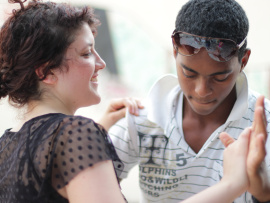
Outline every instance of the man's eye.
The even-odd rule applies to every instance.
[[[222,82],[226,80],[227,80],[227,79],[229,75],[227,74],[223,75],[218,75],[214,76],[214,80],[219,81],[217,82]]]
[[[195,77],[196,74],[190,71],[183,69],[182,70],[182,71],[185,77],[190,78]]]

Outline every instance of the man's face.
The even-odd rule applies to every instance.
[[[174,53],[176,60],[176,64],[179,83],[188,102],[187,103],[193,110],[196,113],[200,115],[208,115],[214,112],[217,108],[221,106],[223,102],[230,94],[236,82],[237,77],[241,71],[241,65],[238,60],[238,56],[236,54],[230,61],[224,62],[217,62],[210,58],[206,50],[203,47],[198,53],[192,56],[183,56],[174,51]]]

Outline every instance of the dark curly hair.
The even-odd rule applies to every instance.
[[[189,0],[181,9],[178,14],[176,19],[175,26],[176,31],[183,31],[189,33],[206,37],[213,37],[230,39],[234,41],[238,44],[242,42],[248,34],[249,28],[249,22],[245,12],[241,6],[234,0]],[[247,42],[241,47],[238,53],[239,62],[244,55],[247,46]]]
[[[64,55],[68,47],[74,40],[76,31],[80,29],[83,23],[87,23],[95,36],[97,31],[96,29],[100,22],[95,16],[91,7],[75,7],[71,5],[63,3],[44,2],[36,0],[30,1],[26,7],[23,3],[27,0],[9,0],[10,3],[19,3],[22,7],[17,10],[13,10],[12,16],[7,19],[1,29],[0,36],[0,99],[9,95],[9,102],[15,106],[23,106],[31,100],[39,100],[41,95],[39,88],[39,81],[45,79],[52,69],[59,68],[64,62]],[[44,65],[43,73],[44,77],[40,78],[36,75],[35,70]]]

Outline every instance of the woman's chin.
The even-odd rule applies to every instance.
[[[99,94],[95,94],[95,96],[94,94],[92,98],[91,96],[91,101],[89,102],[89,106],[94,105],[96,105],[100,103],[101,102],[101,98]]]

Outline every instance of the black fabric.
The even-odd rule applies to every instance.
[[[252,197],[253,203],[270,203],[270,201],[265,202],[261,202],[257,200],[253,195]]]
[[[68,201],[57,193],[57,189],[64,187],[73,178],[81,171],[88,167],[90,167],[99,162],[107,160],[112,160],[116,168],[123,169],[123,165],[118,157],[112,144],[103,127],[90,119],[78,116],[69,116],[62,114],[47,114],[32,119],[24,124],[20,131],[16,132],[12,132],[7,129],[0,139],[0,202],[14,202],[18,203],[25,202],[29,203],[34,202],[55,202],[59,203]]]

